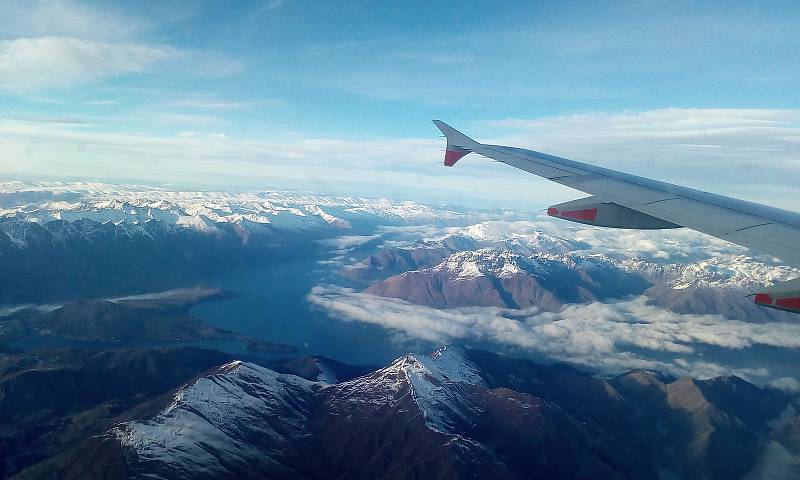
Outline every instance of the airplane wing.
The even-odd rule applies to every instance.
[[[473,152],[545,178],[552,181],[587,193],[592,196],[548,208],[548,215],[585,224],[618,228],[656,229],[685,227],[771,255],[791,264],[800,265],[800,214],[789,211],[693,189],[525,149],[479,143],[439,120],[434,120],[434,124],[439,128],[447,139],[444,165],[451,166],[468,153]],[[755,295],[756,303],[771,307],[800,313],[800,282],[790,281]]]

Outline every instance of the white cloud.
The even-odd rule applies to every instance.
[[[3,2],[3,13],[6,19],[14,20],[0,23],[0,88],[17,92],[28,92],[75,85],[98,81],[111,77],[155,71],[167,71],[190,75],[221,76],[238,72],[242,67],[242,62],[208,51],[180,49],[170,45],[141,40],[144,33],[155,28],[156,24],[118,9],[102,5],[90,5],[68,0],[36,0],[28,2],[13,1]]]
[[[70,85],[127,73],[141,73],[154,65],[178,56],[177,50],[163,45],[153,46],[127,43],[116,44],[65,37],[38,37],[0,41],[0,87],[13,90],[33,90],[49,87]]]
[[[417,305],[398,299],[379,297],[336,286],[316,286],[307,297],[312,304],[342,320],[376,324],[411,337],[439,343],[466,341],[481,341],[538,352],[556,359],[611,372],[633,368],[664,370],[681,375],[708,377],[731,373],[747,378],[767,377],[770,371],[758,366],[744,369],[731,368],[695,356],[697,348],[710,346],[736,350],[741,350],[757,345],[785,348],[800,348],[800,324],[776,323],[757,324],[727,320],[717,315],[683,315],[648,305],[644,296],[612,304],[596,303],[570,306],[559,312],[539,312],[535,309],[517,310],[492,307],[475,307],[443,310]]]
[[[17,91],[32,91],[55,87],[64,87],[126,74],[137,74],[154,71],[179,71],[184,74],[219,76],[229,75],[241,69],[242,64],[236,60],[208,52],[183,50],[161,44],[113,43],[69,37],[45,36],[47,37],[21,38],[0,41],[0,88]]]
[[[800,393],[800,382],[796,378],[790,377],[780,377],[768,383],[773,387],[790,393]]]
[[[750,480],[792,480],[797,478],[800,471],[800,455],[793,454],[782,445],[774,440],[770,440],[766,444],[764,452],[755,468],[746,476]]]
[[[6,21],[0,22],[0,37],[12,38],[48,36],[66,36],[93,39],[112,39],[127,38],[148,28],[150,23],[143,19],[120,10],[108,4],[96,3],[92,5],[70,0],[4,0],[2,4],[3,14]]]
[[[327,246],[332,247],[338,250],[346,250],[363,245],[374,240],[381,238],[382,235],[378,234],[374,234],[372,235],[353,235],[341,236],[329,239],[320,240],[320,243]]]

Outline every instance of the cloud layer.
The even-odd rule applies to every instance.
[[[778,323],[757,324],[727,320],[717,315],[682,315],[649,305],[644,297],[609,304],[597,303],[570,306],[559,312],[540,312],[535,309],[517,310],[492,307],[477,307],[442,310],[413,304],[402,300],[375,296],[336,286],[321,285],[314,288],[308,297],[310,303],[339,319],[379,325],[407,336],[437,343],[478,341],[536,352],[556,360],[565,361],[608,372],[639,368],[667,371],[675,374],[708,377],[729,373],[734,373],[750,379],[768,376],[770,372],[764,368],[732,368],[698,356],[705,347],[716,347],[729,350],[743,350],[757,345],[790,349],[800,348],[800,324]]]

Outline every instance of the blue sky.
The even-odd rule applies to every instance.
[[[294,188],[460,202],[469,200],[497,204],[524,203],[536,208],[575,197],[576,193],[470,157],[455,169],[437,168],[442,143],[429,120],[439,117],[481,140],[510,143],[727,194],[799,209],[796,180],[800,170],[800,4],[793,2],[561,2],[316,2],[293,0],[218,2],[159,2],[5,1],[0,1],[0,167],[10,174],[34,177],[46,175],[173,183],[211,188]]]

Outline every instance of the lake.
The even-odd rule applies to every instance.
[[[239,297],[201,304],[190,310],[193,315],[216,326],[267,341],[292,345],[298,348],[297,355],[321,355],[352,364],[383,364],[407,352],[409,345],[405,342],[398,342],[395,335],[378,326],[352,322],[343,322],[311,307],[306,297],[313,286],[333,279],[334,275],[329,268],[317,263],[320,258],[304,258],[281,261],[269,266],[233,272],[219,277],[212,281],[212,285],[234,291]],[[228,351],[241,350],[242,344],[234,342],[203,342]],[[427,349],[435,348],[431,344]]]

